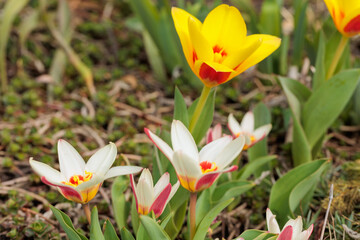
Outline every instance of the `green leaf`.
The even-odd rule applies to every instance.
[[[327,160],[317,160],[312,162],[301,165],[291,170],[287,173],[274,184],[271,190],[269,205],[269,207],[277,216],[277,220],[280,226],[284,225],[288,219],[289,216],[293,216],[293,211],[298,207],[301,200],[303,200],[303,197],[308,194],[313,194],[310,190],[314,189],[312,187],[316,185],[320,179],[320,176],[325,169],[329,163]]]
[[[131,213],[130,211],[131,215],[131,220],[133,231],[137,234],[139,226],[139,216],[137,211],[135,198],[134,197],[132,198]]]
[[[250,162],[243,167],[241,169],[238,173],[237,175],[237,179],[240,180],[245,180],[257,171],[262,166],[277,158],[277,156],[275,155],[271,155],[267,156],[261,157],[260,158],[253,160],[255,161]]]
[[[293,121],[293,141],[291,147],[292,151],[292,155],[294,166],[298,166],[305,163],[312,161],[312,155],[311,148],[308,141],[302,126],[301,127],[300,121],[299,119],[295,117],[293,112],[292,111]]]
[[[255,126],[254,124],[255,129],[264,125],[271,123],[271,114],[269,110],[265,104],[261,102],[257,104],[253,110],[253,112],[255,120]],[[267,141],[267,137],[265,137],[265,138],[257,143],[248,150],[248,155],[250,163],[251,162],[261,157],[268,155]],[[256,176],[260,176],[261,172],[268,170],[269,168],[264,165],[262,165],[262,167],[257,169],[255,172]]]
[[[117,237],[116,231],[113,226],[109,220],[106,220],[105,225],[104,236],[105,240],[119,240],[118,235]]]
[[[226,182],[217,186],[212,195],[212,201],[215,202],[224,201],[234,197],[238,197],[239,196],[245,192],[253,188],[256,185],[252,182],[243,180],[236,180],[232,181]]]
[[[179,87],[175,87],[175,97],[174,102],[175,100],[174,107],[174,117],[172,117],[176,120],[180,120],[188,129],[189,125],[189,118],[187,110],[187,107],[184,99],[183,96],[178,88]]]
[[[217,215],[233,201],[233,199],[228,199],[228,200],[221,202],[211,209],[206,215],[197,227],[195,235],[193,240],[204,240],[207,233],[207,231],[213,221]]]
[[[161,239],[163,240],[168,239],[170,240],[170,238],[167,234],[155,220],[147,216],[142,215],[140,218],[141,223],[142,225],[145,229],[150,239],[157,240]]]
[[[124,227],[123,228],[122,227],[120,231],[121,239],[124,240],[135,240],[135,239],[131,233]]]
[[[252,230],[247,230],[241,234],[238,238],[244,238],[244,240],[255,240],[253,239],[259,240],[263,240],[268,239],[275,236],[276,237],[278,237],[274,234],[268,233],[264,231],[256,230],[250,229]]]
[[[112,185],[111,191],[112,205],[113,207],[115,220],[118,227],[120,230],[122,227],[126,227],[126,221],[129,214],[130,208],[130,204],[126,201],[124,193],[127,189],[129,185],[129,181],[127,176],[120,176],[115,179],[115,180]]]
[[[311,96],[304,106],[302,120],[303,120],[304,130],[311,147],[313,147],[340,114],[349,100],[355,90],[360,78],[360,69],[344,70],[333,77],[326,82],[315,92]]]
[[[98,213],[96,205],[92,210],[91,215],[90,235],[90,239],[97,240],[104,240],[104,238],[100,225],[98,217]]]
[[[313,91],[315,91],[326,81],[326,77],[325,58],[325,37],[322,31],[321,30],[320,34],[318,46],[318,49],[316,57],[316,63],[315,68],[316,70],[313,79]]]
[[[311,91],[305,86],[299,82],[299,81],[288,78],[282,77],[278,77],[279,81],[284,91],[290,106],[295,115],[298,119],[300,119],[302,110],[302,105],[308,100],[311,95]]]
[[[198,197],[196,205],[196,226],[198,226],[205,216],[209,211],[211,208],[211,189],[209,188],[201,192],[201,195]],[[211,188],[213,187],[212,185]]]
[[[211,126],[213,119],[215,103],[215,97],[216,91],[212,90],[209,95],[208,99],[207,99],[202,112],[192,133],[194,139],[197,144],[202,140],[210,126]],[[198,99],[193,102],[193,103],[188,110],[188,114],[190,119],[195,110],[198,100]]]
[[[306,10],[307,12],[308,1],[301,0],[297,0],[295,6],[296,11],[295,16],[295,24],[294,37],[293,58],[295,64],[299,66],[301,65],[303,57],[305,40],[307,21]]]
[[[170,237],[171,239],[175,239],[178,235],[182,228],[185,219],[188,202],[189,196],[189,192],[181,187],[180,187],[177,192],[168,205],[164,212],[168,210],[173,217],[172,217],[167,225],[166,224],[165,230]],[[185,195],[186,197],[183,202],[178,201],[174,202],[172,202],[174,198],[177,199],[181,197],[181,196]],[[184,194],[177,195],[180,191]]]
[[[54,215],[59,222],[62,228],[65,232],[69,238],[71,240],[87,240],[87,238],[76,230],[73,225],[69,216],[68,216],[64,213],[61,211],[50,205],[50,209],[51,209]]]

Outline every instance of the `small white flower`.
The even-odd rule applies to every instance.
[[[119,166],[110,168],[115,160],[117,154],[117,150],[114,143],[110,143],[96,152],[86,163],[76,150],[67,142],[61,139],[58,142],[58,153],[60,168],[60,172],[41,162],[30,159],[30,165],[37,174],[41,176],[41,180],[46,184],[51,186],[55,186],[65,198],[80,203],[84,204],[90,201],[96,194],[103,181],[109,178],[121,175],[132,174],[140,172],[142,168],[135,166]]]

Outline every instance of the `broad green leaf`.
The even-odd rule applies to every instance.
[[[302,109],[302,105],[308,100],[311,95],[311,91],[305,86],[299,82],[299,81],[288,78],[282,77],[278,78],[282,87],[284,91],[290,106],[296,117],[300,120]]]
[[[117,237],[116,231],[113,226],[109,220],[106,220],[105,225],[104,236],[105,240],[119,240],[118,235]]]
[[[294,116],[294,114],[292,111],[293,121],[293,139],[291,147],[292,151],[292,155],[294,166],[298,166],[304,163],[310,162],[312,159],[311,148],[309,144],[303,128],[300,123],[300,120]]]
[[[354,108],[355,113],[354,111],[355,117],[354,115],[355,123],[356,123],[360,125],[360,82],[357,86],[357,87],[353,96]]]
[[[90,239],[93,240],[105,240],[101,229],[98,217],[98,213],[96,205],[92,210],[91,213],[91,217],[90,234]]]
[[[28,37],[33,30],[38,26],[39,22],[39,11],[38,9],[34,9],[28,12],[30,13],[24,17],[21,22],[18,28],[18,30],[20,45],[23,48],[25,48],[25,43]]]
[[[240,180],[245,180],[257,171],[262,166],[277,158],[277,156],[275,155],[271,155],[267,156],[261,157],[260,158],[253,160],[255,161],[250,162],[243,167],[241,169],[238,173],[237,175],[237,179]]]
[[[113,207],[115,220],[118,228],[120,229],[127,226],[126,223],[127,217],[128,217],[131,205],[126,201],[124,193],[128,187],[129,185],[129,181],[127,176],[120,176],[115,179],[115,180],[112,185],[111,191],[112,205]]]
[[[255,239],[260,240],[260,239],[263,240],[271,238],[275,236],[276,238],[276,235],[274,234],[268,233],[264,231],[256,230],[250,229],[252,230],[247,230],[241,234],[238,238],[244,238],[244,240],[253,240]],[[259,237],[261,238],[258,239],[258,237]]]
[[[167,209],[171,208],[171,210],[169,211],[174,212],[173,216],[170,220],[168,224],[166,225],[165,230],[170,237],[171,239],[175,239],[178,235],[181,230],[185,219],[188,202],[187,199],[183,204],[176,208],[178,209],[172,211],[172,207],[168,206]],[[176,194],[175,196],[172,198],[175,198]]]
[[[325,69],[328,70],[334,57],[336,51],[334,51],[338,46],[342,38],[342,34],[341,34],[337,31],[335,31],[333,35],[326,41],[325,58]],[[346,69],[346,66],[350,65],[349,64],[350,58],[349,53],[350,55],[350,48],[348,43],[344,50],[340,59],[339,60],[338,65],[334,73],[335,74],[339,73],[341,69]]]
[[[59,222],[62,228],[65,232],[69,238],[71,240],[87,240],[87,238],[76,230],[73,225],[69,216],[68,216],[64,213],[61,211],[50,205],[50,209],[51,209],[54,215]]]
[[[209,95],[207,100],[206,101],[204,108],[196,124],[192,133],[193,136],[196,143],[198,144],[202,139],[211,125],[213,120],[214,111],[215,103],[215,97],[216,91],[212,90]],[[190,120],[195,110],[198,100],[198,99],[193,102],[193,103],[188,110],[188,113]]]
[[[308,185],[313,186],[317,184],[320,179],[320,175],[329,163],[327,160],[317,160],[299,166],[291,170],[279,179],[273,186],[271,190],[270,198],[269,203],[269,207],[277,216],[277,220],[280,226],[284,225],[288,219],[289,216],[293,217],[293,212],[292,210],[297,208],[301,199],[296,198],[308,194],[313,194],[307,190],[310,188],[304,186],[304,181],[306,181]]]
[[[290,37],[289,35],[285,35],[282,37],[282,41],[280,47],[280,58],[279,71],[281,75],[286,75],[288,71],[289,53],[290,41]]]
[[[245,192],[253,188],[256,185],[252,182],[251,182],[243,180],[233,180],[235,181],[231,181],[218,185],[214,191],[211,200],[214,202],[224,201],[234,197],[238,197],[239,196]]]
[[[233,201],[233,199],[228,199],[228,200],[221,202],[212,208],[206,215],[197,227],[196,230],[196,232],[193,240],[204,240],[207,233],[208,228],[212,225],[211,224],[217,215]]]
[[[179,87],[175,87],[175,97],[174,102],[175,100],[174,107],[174,117],[172,117],[176,120],[180,120],[188,129],[189,125],[189,118],[187,110],[187,107],[185,102],[183,96],[178,88]]]
[[[196,226],[198,226],[199,225],[201,221],[209,211],[211,208],[211,190],[208,188],[201,192],[201,193],[198,197],[196,204]]]
[[[344,70],[327,81],[315,92],[311,96],[304,106],[302,120],[303,120],[304,130],[311,147],[312,148],[340,114],[349,100],[355,90],[360,78],[360,69]]]
[[[254,124],[255,129],[264,125],[271,123],[271,114],[269,110],[265,104],[261,102],[253,109],[253,112],[255,120],[255,126]],[[257,143],[249,149],[248,148],[248,153],[249,161],[252,162],[261,157],[268,155],[267,141],[267,137],[265,137],[265,138]],[[256,175],[257,176],[258,176],[264,171],[270,169],[264,165],[263,166],[255,171]]]
[[[131,233],[124,227],[123,228],[122,227],[120,231],[121,239],[124,240],[135,240],[135,239]]]
[[[142,225],[145,229],[150,239],[157,240],[161,239],[163,240],[168,239],[170,240],[170,238],[167,234],[155,220],[147,216],[142,215],[140,218],[141,223]]]
[[[322,31],[321,30],[320,34],[317,53],[316,58],[315,73],[313,77],[313,91],[316,91],[326,80],[325,58],[325,37]]]

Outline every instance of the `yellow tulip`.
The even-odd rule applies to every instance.
[[[340,33],[347,37],[351,37],[360,33],[360,0],[324,0],[332,17],[337,28]]]
[[[172,15],[175,25],[175,27],[180,39],[185,57],[192,70],[207,87],[213,87],[226,82],[243,72],[247,69],[261,61],[272,53],[280,46],[281,40],[275,36],[260,34],[256,34],[247,36],[247,31],[245,23],[239,11],[234,7],[222,4],[210,12],[203,23],[187,12],[181,9],[174,7],[172,9]]]

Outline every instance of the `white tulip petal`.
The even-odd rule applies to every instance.
[[[86,170],[90,172],[95,173],[100,176],[105,176],[105,175],[109,170],[115,160],[117,153],[117,149],[115,143],[111,143],[103,147],[94,154],[91,157],[88,161],[86,165]]]
[[[88,181],[82,183],[75,187],[76,190],[80,192],[90,188],[103,182],[104,180],[103,176],[100,176],[96,174],[93,174],[92,178]]]
[[[145,178],[139,178],[139,179],[138,183],[136,187],[138,204],[139,205],[150,208],[154,200],[154,196],[153,187],[149,181]]]
[[[269,208],[266,211],[266,218],[268,231],[271,233],[278,234],[280,233],[280,229],[275,217],[277,216],[273,215]]]
[[[228,118],[228,127],[232,134],[235,135],[239,134],[239,133],[243,132],[243,130],[238,122],[234,117],[233,114],[230,114]]]
[[[83,159],[73,146],[72,146],[67,142],[64,140],[60,139],[57,146],[58,148],[58,153],[60,168],[61,173],[64,175],[67,180],[74,175],[83,175],[84,173],[85,167],[85,163]]]
[[[142,167],[132,166],[119,166],[109,169],[109,170],[106,174],[104,178],[104,180],[110,178],[122,175],[134,174],[138,173],[143,169]]]
[[[152,176],[149,170],[150,169],[144,168],[139,178],[139,181],[142,181],[143,180],[149,184],[149,187],[150,185],[153,192],[153,188],[154,186]]]
[[[181,121],[177,120],[174,120],[171,127],[171,136],[173,149],[175,152],[179,150],[183,151],[185,153],[195,159],[198,160],[199,156],[198,155],[198,151],[197,146],[191,134]]]
[[[239,136],[239,137],[235,139],[231,142],[218,154],[214,160],[214,161],[218,167],[219,171],[227,166],[239,155],[243,148],[245,144],[245,137],[243,136]]]
[[[170,180],[169,173],[167,173],[167,172],[163,174],[160,178],[156,184],[154,188],[154,192],[155,198],[155,200],[158,196],[169,183]]]
[[[50,182],[54,184],[56,183],[58,184],[64,181],[66,181],[65,177],[58,171],[43,163],[32,159],[33,158],[30,158],[29,163],[32,168],[39,176],[43,177],[43,176]]]
[[[296,219],[290,219],[285,225],[283,229],[284,229],[288,226],[292,226],[293,228],[293,236],[299,236],[302,231],[303,226],[302,219],[299,215]]]
[[[271,130],[272,126],[271,124],[267,124],[265,125],[264,125],[256,129],[253,133],[254,136],[257,141],[258,141],[258,139],[260,140],[268,135]]]
[[[218,123],[218,125],[217,123],[213,129],[212,134],[213,140],[215,140],[221,138],[222,132],[222,128],[221,124]]]
[[[243,130],[244,131],[248,133],[252,133],[254,130],[254,116],[252,112],[250,111],[246,113],[243,118],[241,123],[241,127]]]
[[[226,136],[224,137],[223,137],[214,141],[213,141],[202,148],[199,154],[200,157],[199,162],[207,161],[210,162],[214,162],[215,158],[218,157],[219,153],[232,141],[232,137],[230,136]]]
[[[175,152],[174,151],[173,161],[173,165],[178,175],[182,176],[186,176],[192,178],[199,178],[202,174],[199,163],[194,159],[189,156],[184,152],[180,150]]]
[[[145,128],[144,130],[147,135],[150,139],[159,149],[170,161],[172,161],[173,151],[169,145],[164,141],[156,135],[152,133],[149,129]]]

